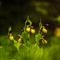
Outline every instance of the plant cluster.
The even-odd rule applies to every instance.
[[[4,40],[4,42],[2,42],[2,46],[4,46],[5,51],[8,51],[7,54],[7,55],[11,55],[11,58],[8,59],[13,60],[38,60],[42,59],[43,53],[43,46],[42,48],[41,44],[47,44],[48,43],[47,40],[44,39],[45,34],[47,33],[47,29],[43,26],[41,21],[40,19],[39,25],[39,29],[37,35],[36,33],[35,26],[34,28],[33,24],[29,18],[28,16],[26,22],[25,20],[25,25],[23,29],[23,33],[22,31],[21,34],[18,34],[18,39],[15,39],[14,35],[13,34],[12,29],[10,26],[8,29],[8,39]],[[11,53],[8,54],[9,51]],[[5,42],[6,42],[6,43],[5,44]]]
[[[8,30],[8,35],[9,39],[15,41],[17,44],[20,43],[28,45],[29,45],[29,42],[31,45],[31,40],[35,39],[34,40],[33,45],[35,43],[39,44],[40,43],[47,44],[47,40],[44,39],[45,34],[47,33],[47,29],[42,25],[41,20],[40,20],[38,33],[36,34],[35,35],[36,31],[33,25],[31,24],[33,24],[29,19],[29,18],[28,16],[26,22],[25,20],[25,25],[23,29],[23,32],[20,34],[18,34],[19,38],[16,40],[15,40],[13,35],[12,32],[12,28],[10,26]],[[41,41],[40,42],[40,40],[41,40]],[[22,42],[23,42],[24,43],[22,43]]]

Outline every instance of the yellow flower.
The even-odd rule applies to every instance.
[[[33,33],[35,33],[35,29],[31,29],[31,33],[35,34]]]
[[[45,33],[47,33],[47,29],[46,28],[42,28],[42,31]]]
[[[22,37],[19,33],[18,35],[19,37],[18,42],[22,42]]]
[[[46,41],[48,40],[43,39],[42,38],[42,43],[45,44],[49,43]]]
[[[54,32],[55,36],[60,37],[60,27],[57,27]]]
[[[14,38],[11,34],[9,37],[10,40],[14,40]]]
[[[19,37],[18,42],[22,42],[22,39],[20,38]]]
[[[30,27],[27,27],[26,30],[28,32],[30,32]]]

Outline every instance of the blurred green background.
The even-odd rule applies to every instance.
[[[21,33],[19,32],[23,29],[25,21],[27,17],[28,16],[29,16],[31,21],[33,22],[36,29],[37,30],[39,26],[38,25],[38,24],[41,18],[42,22],[42,24],[45,26],[48,31],[48,32],[45,37],[47,39],[48,43],[48,44],[44,46],[44,50],[45,48],[44,52],[44,56],[42,57],[45,57],[41,60],[50,60],[48,59],[53,60],[60,60],[60,1],[58,0],[0,0],[0,40],[2,35],[4,38],[5,34],[6,36],[8,32],[8,27],[11,26],[12,26],[13,30],[13,33],[18,33],[16,34]],[[49,24],[49,26],[44,25],[46,24]]]

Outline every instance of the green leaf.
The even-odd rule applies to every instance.
[[[30,49],[29,58],[31,60],[33,60],[33,59],[36,49],[37,44],[35,44],[33,45],[32,46]]]
[[[8,31],[9,33],[12,29],[10,26],[8,29]]]
[[[14,45],[17,49],[19,52],[19,48],[21,44],[21,43],[16,41],[15,39],[14,41]]]
[[[19,55],[20,59],[21,60],[30,60],[28,59],[29,53],[29,49],[25,44],[21,44],[21,45],[19,49],[19,53],[20,57]]]
[[[39,28],[42,28],[42,24],[41,19],[39,23]]]
[[[30,55],[29,53],[30,60],[40,60],[42,58],[43,54],[43,48],[38,48],[40,47],[36,44],[34,44],[31,48]]]
[[[28,34],[25,30],[23,33],[22,31],[22,37],[24,41],[24,43],[26,43],[28,38]]]
[[[5,49],[10,46],[13,45],[13,41],[8,39],[7,37],[3,37],[5,38],[1,40],[1,43],[3,44],[1,44]]]
[[[26,25],[27,21],[31,27],[32,23],[29,18],[29,16],[28,16],[26,21],[25,24]]]
[[[17,43],[16,47],[19,52],[19,48],[21,44],[22,43],[17,42]]]
[[[9,60],[9,52],[5,51],[4,47],[3,49],[2,47],[0,50],[0,60]]]
[[[41,37],[41,34],[39,33],[36,35],[35,36],[36,43],[38,43]]]
[[[34,59],[32,60],[41,60],[43,55],[43,48],[39,48],[38,44],[37,47],[37,48],[34,55]]]

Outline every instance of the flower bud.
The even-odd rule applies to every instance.
[[[30,32],[30,27],[27,27],[26,30],[28,32]]]
[[[14,40],[14,38],[11,34],[9,37],[10,40]]]
[[[35,33],[35,29],[31,29],[31,33],[34,34]]]
[[[45,33],[47,33],[47,29],[45,28],[44,28],[41,30]]]
[[[18,42],[22,42],[22,39],[20,38],[19,37]]]
[[[49,43],[46,41],[48,40],[43,39],[42,38],[42,43],[45,44]]]

